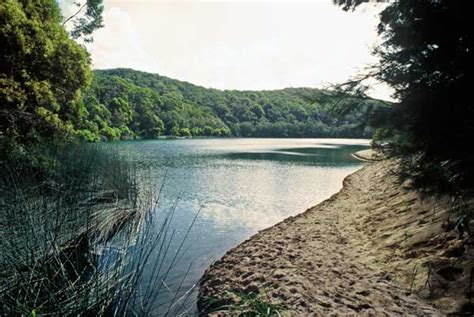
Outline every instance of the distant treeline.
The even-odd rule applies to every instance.
[[[339,117],[333,113],[334,104],[355,102],[350,98],[337,97],[328,91],[309,88],[291,88],[269,91],[238,91],[210,89],[158,75],[127,69],[95,70],[92,83],[83,93],[79,108],[82,109],[75,125],[79,135],[89,141],[143,138],[155,138],[163,135],[188,136],[280,137],[371,137],[373,131],[367,126],[371,112],[382,102],[372,99],[365,100],[349,113]]]

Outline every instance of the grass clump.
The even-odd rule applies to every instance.
[[[107,146],[87,144],[55,148],[36,149],[37,156],[30,162],[23,160],[1,161],[0,188],[0,315],[49,315],[54,316],[77,315],[106,315],[119,316],[131,314],[149,315],[153,309],[153,301],[159,294],[159,290],[173,266],[150,262],[161,260],[173,252],[166,249],[173,237],[169,233],[173,210],[167,213],[159,230],[154,227],[153,211],[158,200],[150,184],[145,181],[137,167],[127,162],[119,152]],[[160,267],[148,281],[149,287],[142,289],[145,268],[155,264]]]
[[[225,305],[221,305],[215,308],[212,312],[222,312],[227,313],[233,316],[251,317],[256,316],[287,316],[284,307],[280,305],[271,303],[264,294],[259,294],[252,292],[248,293],[236,292],[232,292],[231,296],[232,300],[230,304]]]

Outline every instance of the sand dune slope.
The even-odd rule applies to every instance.
[[[219,261],[210,267],[202,279],[198,306],[203,313],[217,311],[225,314],[224,305],[239,303],[238,293],[256,293],[265,302],[281,305],[287,314],[344,315],[439,315],[458,310],[466,302],[468,267],[472,263],[466,240],[445,229],[450,217],[440,202],[421,201],[416,193],[398,184],[394,175],[398,165],[395,161],[387,160],[370,164],[345,179],[343,189],[326,201],[295,217],[290,218],[275,226],[262,231],[230,251]]]

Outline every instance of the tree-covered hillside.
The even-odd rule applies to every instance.
[[[368,99],[354,111],[341,117],[332,114],[335,104],[359,102],[350,98],[340,99],[323,90],[307,88],[292,88],[270,91],[237,91],[210,89],[158,75],[127,69],[95,70],[93,84],[83,94],[83,114],[78,118],[77,127],[78,133],[87,140],[94,141],[101,139],[155,138],[161,135],[190,136],[231,136],[254,137],[370,137],[372,132],[367,123],[373,109],[379,105],[380,101]]]

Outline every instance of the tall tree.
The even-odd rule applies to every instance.
[[[472,80],[472,71],[468,66],[473,58],[473,33],[471,14],[474,5],[474,1],[438,0],[399,0],[388,3],[381,13],[378,31],[384,42],[374,50],[380,61],[365,77],[373,77],[390,85],[395,91],[394,97],[398,100],[392,107],[390,118],[382,123],[385,128],[384,139],[390,143],[393,153],[410,155],[411,159],[405,161],[405,172],[412,177],[418,185],[428,188],[455,193],[470,191],[474,184],[474,150],[470,144],[474,135],[474,108],[470,91]],[[345,10],[352,10],[368,0],[333,0]]]
[[[91,76],[89,57],[85,49],[70,38],[62,25],[62,16],[55,0],[5,0],[0,3],[0,136],[3,144],[2,155],[26,148],[47,138],[67,137],[74,132],[72,121],[81,113],[80,104],[76,102],[81,88],[90,82]]]

